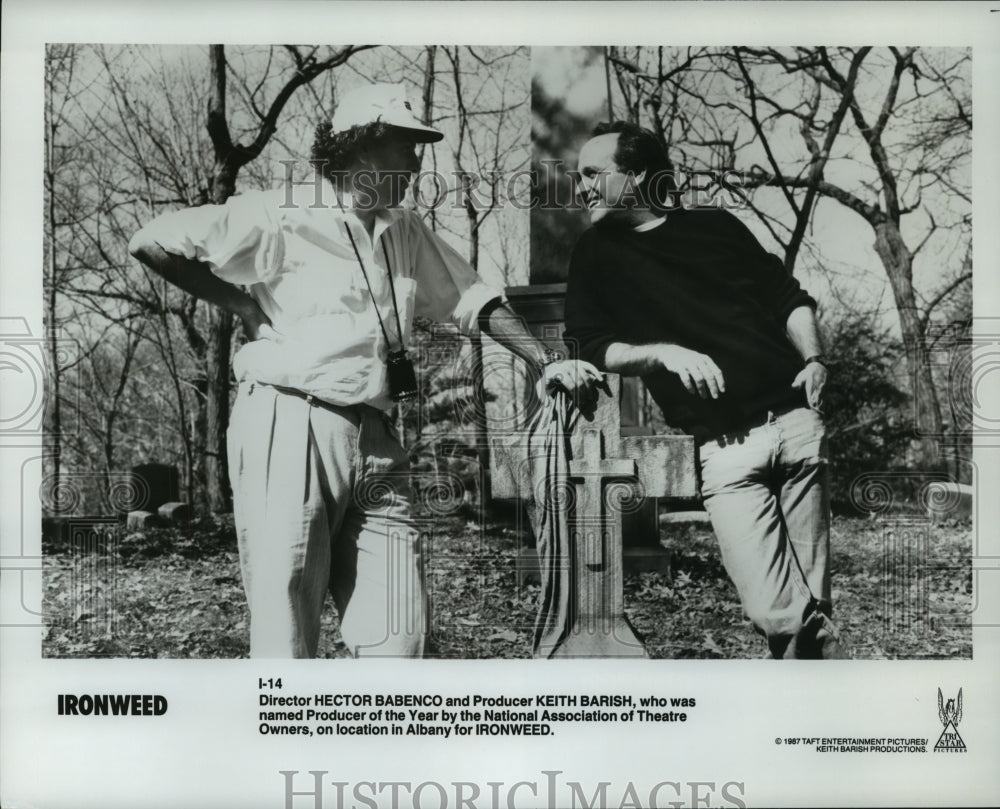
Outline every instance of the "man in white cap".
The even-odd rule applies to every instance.
[[[317,653],[320,617],[327,589],[333,593],[345,644],[353,655],[422,656],[428,619],[417,532],[410,518],[408,459],[384,413],[389,407],[417,392],[406,351],[414,315],[455,323],[466,335],[479,328],[528,361],[542,367],[546,381],[581,394],[601,375],[588,363],[558,361],[505,305],[501,292],[483,283],[460,255],[426,227],[418,213],[398,208],[412,174],[420,168],[414,144],[439,141],[443,134],[414,118],[402,85],[366,85],[344,96],[331,123],[318,126],[311,156],[324,177],[315,184],[237,195],[221,206],[209,205],[165,214],[141,229],[130,242],[130,252],[155,272],[190,293],[239,316],[249,341],[236,354],[233,367],[240,384],[228,434],[229,467],[243,578],[251,613],[251,657],[313,657]]]

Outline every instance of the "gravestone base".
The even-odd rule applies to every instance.
[[[592,632],[581,631],[572,633],[562,641],[553,654],[551,658],[592,658],[597,657],[620,658],[649,658],[644,645],[623,615],[613,621],[613,626]]]

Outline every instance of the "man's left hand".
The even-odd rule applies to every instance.
[[[545,388],[551,394],[560,387],[576,400],[582,400],[593,395],[594,387],[603,382],[603,376],[597,368],[588,362],[576,360],[566,360],[551,363],[543,367],[543,375]]]
[[[819,362],[809,362],[798,374],[792,384],[792,388],[804,388],[808,405],[813,410],[822,413],[823,399],[823,392],[828,374],[826,366]]]

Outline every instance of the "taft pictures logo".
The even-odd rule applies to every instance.
[[[940,687],[938,693],[938,706],[939,718],[944,728],[934,748],[934,752],[966,753],[967,748],[957,730],[962,718],[962,691],[960,687],[956,699],[949,699],[945,703]]]

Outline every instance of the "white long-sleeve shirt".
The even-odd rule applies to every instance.
[[[413,315],[456,324],[465,335],[475,331],[480,310],[503,292],[482,282],[466,260],[425,225],[416,212],[395,209],[378,212],[372,239],[354,214],[340,210],[332,187],[325,185],[321,208],[312,186],[240,194],[221,205],[207,205],[164,214],[145,228],[153,240],[166,251],[205,262],[222,279],[245,287],[271,320],[278,337],[255,340],[241,347],[233,361],[237,378],[296,388],[338,405],[368,404],[384,409],[390,407],[385,366],[386,353],[400,344],[386,267],[391,267],[403,333],[402,345],[409,345]],[[391,345],[386,345],[366,283],[347,233],[347,227],[354,238]]]

